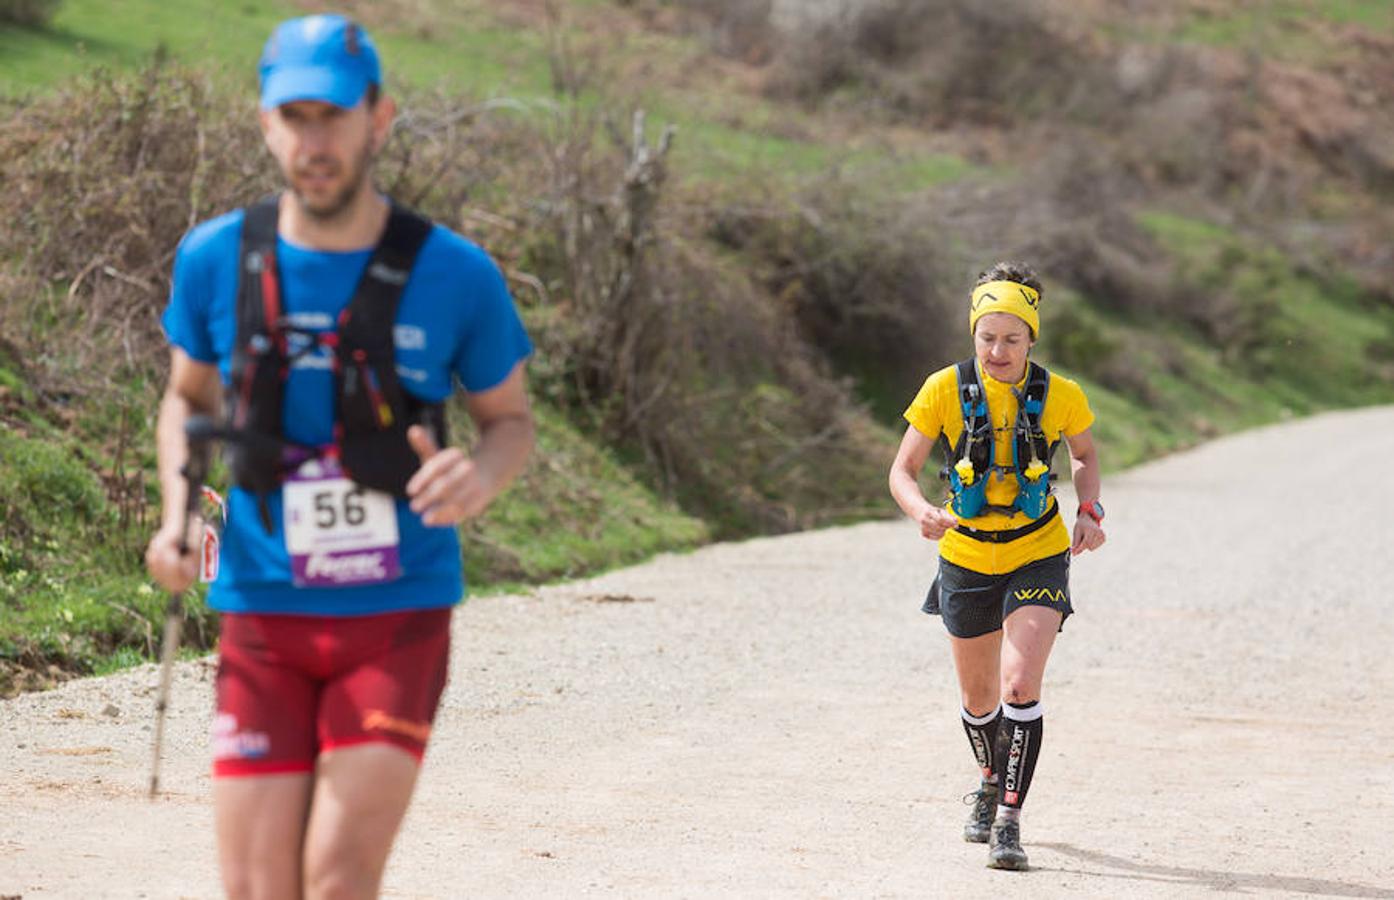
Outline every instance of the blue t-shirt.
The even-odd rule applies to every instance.
[[[396,371],[404,388],[427,402],[443,401],[458,383],[472,393],[497,387],[533,350],[498,268],[481,248],[437,224],[420,251],[400,302],[394,333]],[[332,588],[297,588],[292,585],[290,559],[285,545],[280,492],[269,496],[274,529],[269,535],[262,526],[256,497],[235,487],[230,490],[219,574],[209,593],[209,605],[221,611],[345,616],[449,606],[458,602],[465,590],[456,528],[425,526],[405,501],[397,501],[402,577],[382,585]],[[230,359],[235,340],[238,259],[243,212],[239,210],[195,226],[182,239],[175,259],[170,303],[161,320],[169,340],[198,362],[217,365],[225,385],[230,381]],[[295,329],[314,332],[330,331],[354,293],[372,253],[371,248],[344,252],[309,250],[277,238],[283,313]],[[331,443],[335,403],[331,350],[320,345],[294,360],[284,389],[283,426],[287,439],[310,446]]]

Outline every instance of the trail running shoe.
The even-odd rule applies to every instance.
[[[1000,819],[993,822],[990,830],[988,867],[1015,870],[1024,870],[1028,868],[1028,859],[1020,843],[1020,829],[1018,821]]]
[[[968,842],[985,843],[989,840],[989,834],[994,818],[999,796],[999,787],[996,783],[983,782],[977,791],[965,795],[962,802],[972,804],[972,809],[963,829],[963,839]]]

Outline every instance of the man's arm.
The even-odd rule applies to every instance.
[[[408,431],[408,438],[422,460],[422,465],[406,486],[412,508],[428,526],[446,526],[479,516],[522,470],[534,445],[535,428],[526,389],[524,365],[521,361],[497,387],[468,395],[467,408],[481,435],[470,456],[458,448],[438,448],[425,428],[414,426]]]
[[[170,379],[160,404],[156,428],[158,471],[161,488],[161,527],[149,544],[146,554],[147,569],[156,582],[171,591],[182,591],[192,584],[197,575],[196,554],[179,555],[181,536],[192,546],[197,546],[198,523],[191,523],[190,535],[180,535],[184,523],[183,514],[188,498],[188,487],[181,471],[189,453],[184,428],[190,414],[217,415],[220,399],[220,382],[216,366],[196,361],[176,346],[172,352]]]

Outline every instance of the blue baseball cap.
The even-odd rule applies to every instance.
[[[259,63],[262,109],[271,109],[286,103],[303,100],[323,101],[345,108],[353,107],[362,99],[370,85],[381,85],[381,72],[377,52],[367,33],[354,22],[338,14],[322,14],[293,19],[279,25],[267,42]]]

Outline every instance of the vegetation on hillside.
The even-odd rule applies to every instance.
[[[1001,257],[1031,259],[1047,281],[1041,358],[1084,382],[1097,411],[1107,462],[1115,467],[1230,429],[1331,406],[1394,400],[1394,295],[1389,286],[1394,117],[1389,33],[1336,15],[1283,54],[1260,59],[1193,25],[1225,16],[1214,3],[1192,2],[1187,20],[1145,1],[1126,22],[1093,5],[955,0],[854,2],[830,18],[779,19],[775,3],[692,0],[487,5],[468,11],[423,1],[374,23],[386,48],[410,45],[414,81],[399,88],[404,114],[379,169],[387,190],[482,243],[501,261],[539,351],[530,369],[542,430],[535,464],[487,518],[464,529],[466,567],[474,585],[529,583],[572,575],[707,541],[888,514],[883,480],[901,408],[925,374],[966,352],[964,294],[976,270]],[[157,512],[150,427],[167,357],[158,324],[176,240],[193,223],[274,189],[246,79],[188,65],[173,42],[138,68],[102,69],[3,100],[0,276],[0,693],[59,672],[92,671],[149,657],[163,599],[143,581],[139,553]],[[225,15],[242,16],[222,53],[291,9],[261,1]],[[54,33],[87,29],[88,3],[69,0],[48,32],[23,32],[54,53]],[[210,646],[217,624],[193,602],[192,646]],[[473,27],[497,36],[475,55],[450,53]],[[1233,17],[1279,16],[1283,3],[1245,2]],[[486,87],[510,53],[513,97]],[[448,80],[453,64],[487,85],[470,91]],[[23,33],[0,31],[0,46],[23,41]]]
[[[1043,356],[1111,393],[1133,410],[1120,440],[1130,460],[1223,429],[1338,404],[1388,399],[1394,292],[1391,288],[1394,176],[1394,11],[1378,3],[1307,4],[1299,18],[1287,2],[1131,2],[1126,18],[1103,4],[879,0],[827,5],[775,28],[772,3],[677,0],[708,27],[712,49],[756,62],[759,91],[824,118],[894,133],[909,128],[987,169],[913,195],[864,197],[892,246],[905,238],[924,248],[902,272],[931,270],[929,283],[875,290],[883,305],[899,305],[901,326],[928,297],[937,311],[961,289],[962,276],[982,254],[1030,258],[1047,274]],[[839,358],[872,361],[863,385],[891,384],[900,400],[931,347],[906,345],[861,326],[869,346]],[[848,222],[846,203],[820,211],[819,221]]]
[[[33,27],[46,25],[50,22],[61,0],[0,0],[0,23],[11,23],[16,25]]]

